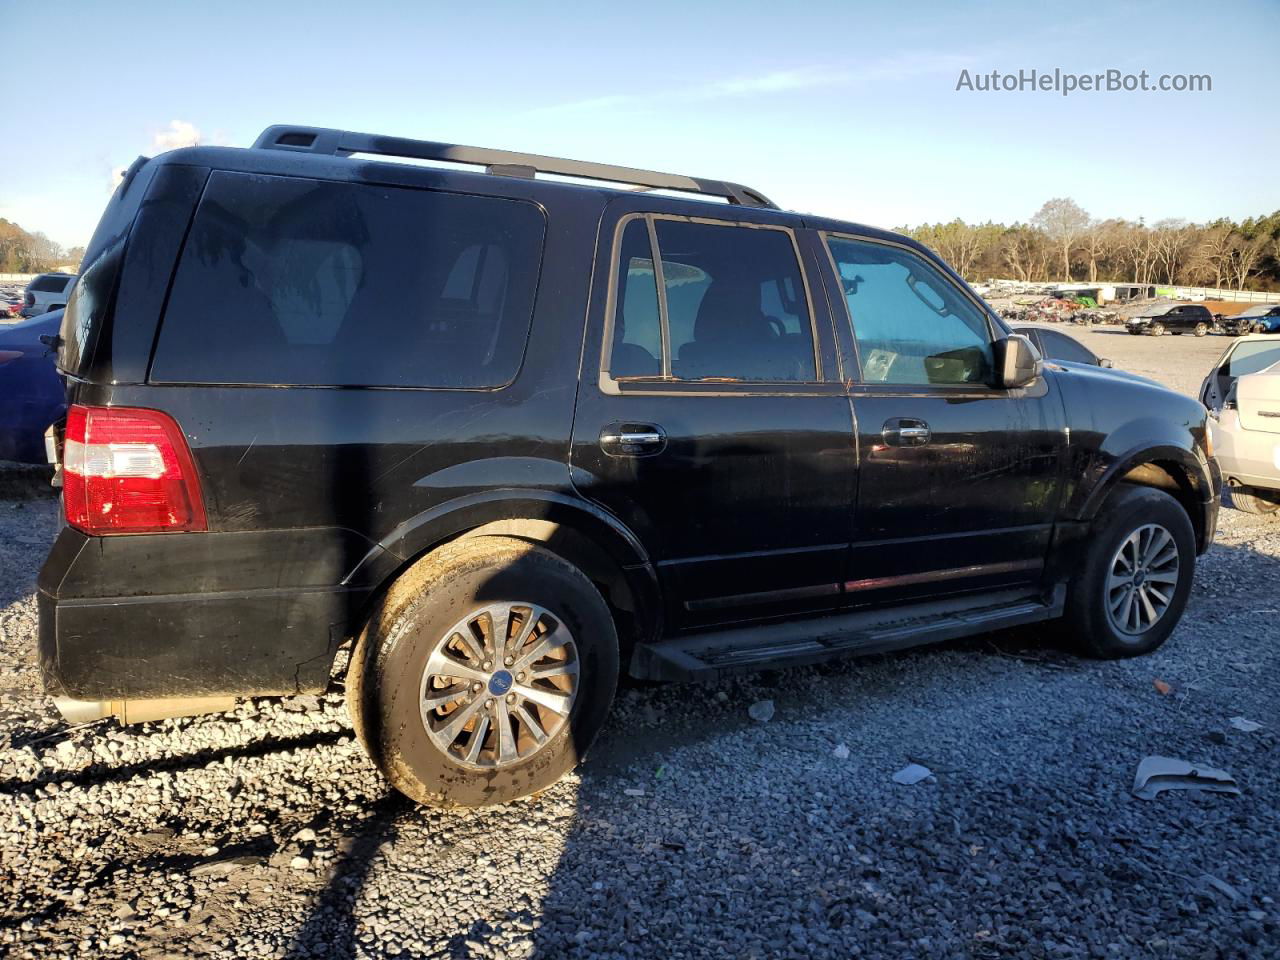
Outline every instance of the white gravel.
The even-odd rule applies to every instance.
[[[1150,657],[1117,663],[1081,661],[1029,629],[890,656],[746,677],[721,686],[625,687],[605,734],[583,770],[536,799],[476,813],[419,809],[387,790],[355,744],[340,695],[246,701],[232,714],[120,728],[112,720],[69,731],[40,695],[34,662],[34,577],[56,525],[56,504],[24,470],[0,472],[0,956],[221,957],[1255,957],[1280,955],[1280,783],[1275,766],[1280,727],[1280,524],[1224,509],[1219,541],[1202,562],[1187,617],[1165,648]],[[1171,368],[1165,379],[1191,393],[1224,340],[1130,338],[1099,330],[1081,337],[1122,366]],[[1239,797],[1170,792],[1145,802],[1129,794],[1135,766],[1148,753],[1179,757],[1231,771],[1243,789]],[[933,776],[906,786],[892,777],[913,762]],[[767,722],[750,719],[750,708],[765,700],[773,707]],[[1263,725],[1246,733],[1230,722],[1239,716]]]

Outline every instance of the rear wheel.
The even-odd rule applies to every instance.
[[[1159,647],[1177,625],[1188,599],[1195,567],[1195,535],[1189,518],[1181,505],[1168,494],[1152,488],[1125,486],[1117,488],[1109,497],[1092,526],[1087,555],[1079,576],[1071,583],[1065,619],[1067,627],[1087,654],[1104,658],[1127,657],[1147,653]]]
[[[1202,322],[1196,325],[1194,332],[1196,337],[1204,337],[1209,331],[1209,326]]]
[[[1154,323],[1149,326],[1149,335],[1158,337],[1163,335],[1165,331],[1164,325],[1160,323]]]
[[[1269,491],[1264,492],[1256,488],[1241,486],[1232,486],[1231,491],[1231,498],[1233,506],[1245,513],[1257,515],[1268,515],[1280,512],[1280,495]]]
[[[375,765],[397,789],[419,802],[437,805],[481,806],[509,801],[550,787],[577,764],[605,721],[617,682],[619,655],[615,626],[605,601],[584,573],[544,547],[511,538],[486,536],[457,541],[424,557],[393,586],[357,641],[348,675],[347,698],[356,732]]]

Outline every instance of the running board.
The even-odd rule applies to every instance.
[[[703,632],[638,646],[632,656],[629,672],[636,678],[654,680],[711,680],[729,673],[812,664],[842,656],[880,653],[1058,618],[1064,611],[1066,585],[1057,585],[1047,599],[1043,593],[1024,589],[957,597],[907,605]]]

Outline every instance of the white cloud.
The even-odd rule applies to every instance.
[[[160,152],[198,145],[203,142],[200,130],[192,123],[180,120],[171,120],[167,128],[156,132],[153,137],[152,149]]]
[[[705,99],[713,99],[718,97],[773,93],[818,87],[843,85],[849,81],[850,75],[845,71],[837,71],[822,67],[802,67],[793,69],[777,70],[754,76],[738,77],[716,82],[691,92],[693,96],[699,96]]]
[[[926,51],[865,61],[851,68],[835,68],[824,65],[810,65],[771,70],[759,74],[730,77],[689,87],[672,89],[662,92],[607,94],[529,110],[532,116],[617,109],[642,109],[675,100],[706,101],[749,96],[764,96],[808,89],[863,86],[888,80],[901,81],[924,75],[955,72],[962,66],[972,64],[973,57],[947,53],[935,53]]]
[[[216,132],[211,136],[207,136],[192,122],[174,119],[166,127],[153,131],[150,146],[145,150],[149,155],[203,144],[225,145],[226,141],[223,134]],[[111,167],[108,189],[109,193],[114,191],[121,181],[130,164],[125,164]]]

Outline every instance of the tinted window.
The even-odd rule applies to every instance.
[[[545,224],[538,208],[519,201],[392,188],[215,172],[210,179],[181,257],[154,360],[151,378],[160,381],[375,386],[489,387],[510,382],[519,367],[529,328]]]
[[[835,260],[859,350],[863,381],[915,385],[989,383],[993,367],[989,327],[985,315],[946,278],[921,257],[897,246],[831,237],[828,242]]]
[[[645,219],[633,219],[624,229],[619,260],[610,372],[614,377],[659,376],[662,371],[662,350],[658,295],[648,228]]]
[[[657,219],[656,228],[666,295],[672,375],[682,379],[724,379],[774,381],[803,381],[817,379],[810,314],[796,253],[790,234],[780,230]]]
[[[27,289],[32,292],[49,292],[62,293],[75,277],[60,275],[46,275],[34,278],[30,283]]]
[[[1046,330],[1039,330],[1039,335],[1043,348],[1044,357],[1050,359],[1096,365],[1097,357],[1090,351],[1071,337],[1054,331]]]

